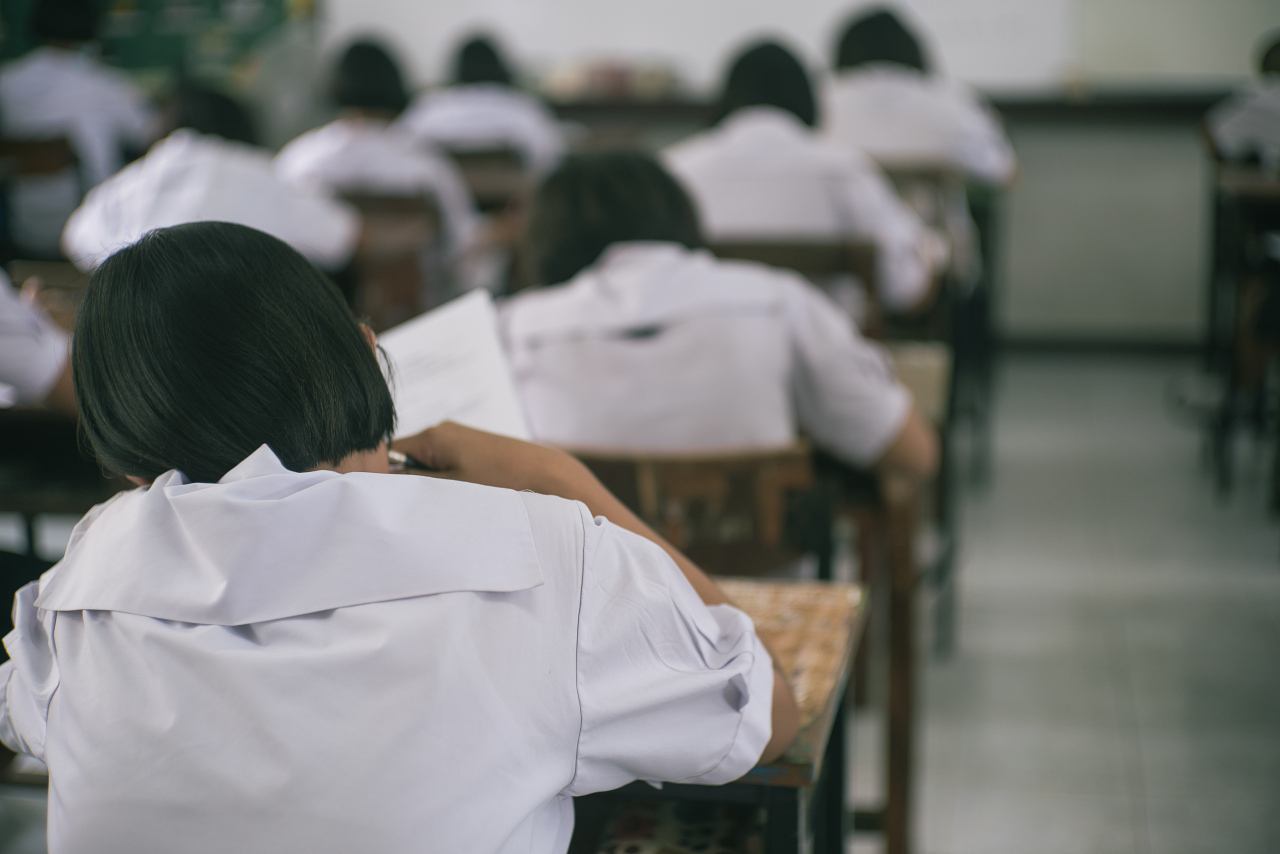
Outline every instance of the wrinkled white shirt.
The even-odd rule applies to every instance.
[[[760,106],[738,110],[714,128],[695,135],[663,151],[665,165],[682,181],[698,208],[703,231],[709,241],[749,239],[806,240],[868,239],[877,244],[877,292],[884,306],[894,311],[913,308],[928,292],[931,274],[931,235],[916,215],[898,198],[888,180],[870,158],[819,137],[791,113],[774,107]]]
[[[709,451],[783,446],[794,442],[800,426],[819,445],[857,465],[873,464],[900,432],[911,407],[910,395],[896,380],[880,352],[859,336],[846,316],[816,288],[797,275],[750,262],[720,261],[706,251],[690,251],[674,243],[615,243],[598,262],[564,285],[522,292],[502,304],[501,321],[519,397],[535,440],[564,446],[637,451]]]
[[[1205,118],[1209,132],[1220,153],[1227,159],[1240,159],[1256,154],[1273,168],[1280,168],[1280,74],[1268,75],[1256,89],[1236,95],[1213,107]]]
[[[45,760],[50,772],[48,851],[109,853],[254,851],[348,854],[352,852],[564,852],[574,823],[571,796],[617,787],[637,778],[716,784],[737,778],[754,766],[770,735],[772,664],[745,614],[729,606],[704,606],[669,557],[656,546],[563,499],[416,476],[290,472],[265,445],[216,483],[189,483],[175,470],[94,510],[77,526],[64,560],[16,596],[14,631],[4,639],[13,660],[0,667],[0,735],[7,745]]]
[[[352,207],[320,193],[291,186],[277,178],[269,151],[182,128],[151,147],[148,154],[91,191],[66,224],[61,244],[68,257],[83,270],[92,270],[113,253],[133,243],[154,229],[196,221],[225,221],[256,228],[284,241],[318,266],[329,269],[341,268],[352,256],[360,233],[360,217]]]
[[[564,141],[553,114],[541,101],[516,89],[496,83],[480,83],[454,86],[417,96],[397,122],[423,142],[445,149],[462,151],[509,147],[520,153],[526,165],[538,174],[550,171],[564,153]]]
[[[426,194],[435,200],[441,212],[449,253],[456,255],[475,239],[479,223],[478,214],[462,176],[451,160],[425,148],[403,129],[381,121],[366,119],[341,119],[305,133],[283,147],[275,159],[276,173],[286,183],[327,193],[358,192],[393,195]]]
[[[1012,179],[1017,160],[999,119],[974,91],[958,82],[929,75],[896,63],[872,63],[835,74],[823,88],[822,131],[831,139],[864,152],[883,166],[946,165],[969,177],[1000,185]]]
[[[29,404],[43,401],[58,379],[69,357],[69,336],[52,322],[38,304],[29,304],[21,299],[5,273],[0,270],[0,406],[10,406],[16,403]]]
[[[57,253],[59,235],[68,216],[78,205],[83,192],[118,171],[122,165],[122,148],[146,149],[153,131],[153,112],[144,95],[123,72],[105,66],[82,52],[40,47],[0,69],[0,127],[6,137],[30,139],[68,138],[80,161],[79,175],[73,171],[63,174],[16,179],[8,194],[14,241],[26,249],[49,255]]]

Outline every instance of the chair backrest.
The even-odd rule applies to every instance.
[[[869,293],[875,293],[877,248],[873,242],[831,242],[803,241],[791,242],[752,240],[748,241],[717,241],[709,245],[710,250],[720,258],[754,261],[776,267],[791,269],[809,278],[819,278],[849,274],[857,276]]]
[[[78,164],[78,157],[66,136],[49,139],[0,139],[0,174],[16,177],[28,177],[57,174]]]
[[[57,324],[70,331],[74,325],[76,315],[90,276],[68,262],[44,261],[18,259],[11,261],[5,267],[14,286],[21,288],[34,278],[38,284],[38,299]]]
[[[804,500],[815,484],[808,445],[800,443],[784,449],[711,455],[625,454],[602,451],[578,451],[574,452],[618,498],[660,534],[710,573],[728,575],[757,575],[777,569],[797,559],[823,538],[809,537],[798,529],[808,525],[822,529],[821,504]],[[829,514],[825,524],[829,533]]]
[[[356,312],[369,318],[375,331],[381,331],[413,317],[434,306],[444,295],[444,267],[440,245],[442,233],[440,213],[434,199],[420,195],[379,195],[364,193],[347,193],[342,197],[362,213],[366,237],[354,261],[354,293],[347,294]]]
[[[459,169],[478,207],[486,212],[505,208],[515,199],[531,189],[532,178],[520,154],[512,148],[504,146],[495,148],[468,150],[450,150],[449,154]]]

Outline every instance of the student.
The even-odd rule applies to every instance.
[[[843,313],[817,289],[795,274],[753,263],[718,260],[703,250],[694,208],[679,184],[651,159],[641,154],[613,153],[569,158],[539,189],[531,216],[531,235],[544,280],[565,284],[524,292],[503,303],[501,318],[519,396],[535,439],[555,445],[637,451],[708,451],[785,446],[802,430],[818,445],[850,463],[904,473],[913,479],[930,475],[936,463],[935,439],[904,387],[895,380],[883,357],[860,337]]]
[[[731,66],[723,92],[719,125],[668,148],[662,156],[667,166],[686,186],[695,200],[709,240],[756,239],[788,240],[858,238],[873,240],[878,247],[877,296],[889,312],[911,313],[930,303],[935,266],[944,254],[937,239],[897,197],[881,171],[866,157],[816,136],[816,107],[808,75],[794,56],[776,43],[761,43],[743,52]]]
[[[450,259],[466,249],[478,237],[479,219],[466,185],[452,161],[422,147],[408,132],[390,124],[409,102],[399,68],[385,49],[376,43],[365,41],[353,43],[340,58],[331,95],[341,111],[338,120],[306,133],[286,145],[274,159],[278,177],[290,184],[329,193],[362,192],[392,195],[426,194],[435,200],[442,214]]]
[[[336,287],[285,243],[241,225],[205,222],[160,229],[106,260],[94,275],[78,319],[73,365],[85,433],[100,462],[141,485],[92,510],[76,528],[64,560],[17,596],[10,662],[1,668],[0,736],[7,745],[45,760],[50,772],[49,851],[324,852],[374,851],[565,852],[572,828],[572,796],[616,787],[636,779],[722,784],[779,755],[798,730],[795,700],[750,623],[697,568],[631,515],[574,459],[558,451],[446,424],[394,444],[440,476],[388,475],[387,441],[396,418],[369,331],[352,318]]]
[[[67,218],[80,202],[84,192],[121,169],[126,152],[141,153],[153,139],[153,113],[146,99],[123,72],[106,67],[93,54],[100,21],[100,5],[92,0],[37,0],[29,23],[33,37],[41,46],[0,69],[0,130],[6,138],[37,140],[66,136],[79,158],[79,169],[60,174],[15,179],[8,192],[10,233],[18,249],[26,255],[55,258],[59,255],[58,240]]]
[[[20,293],[13,288],[7,275],[0,271],[0,406],[27,405],[42,405],[74,416],[76,410],[71,381],[69,336],[52,322],[30,293]]]
[[[1206,118],[1206,127],[1218,157],[1225,160],[1242,161],[1256,158],[1272,170],[1280,169],[1280,40],[1272,40],[1262,54],[1259,64],[1261,79],[1256,89],[1232,97],[1212,109]]]
[[[882,165],[912,164],[946,165],[970,179],[996,184],[1008,184],[1017,168],[1014,154],[998,118],[975,92],[959,83],[933,74],[920,43],[895,15],[885,9],[863,14],[849,24],[837,46],[834,75],[824,90],[823,131],[833,139],[866,153]]]
[[[462,46],[456,59],[453,85],[448,88],[423,94],[414,101],[401,119],[401,124],[422,141],[448,150],[467,151],[510,147],[521,155],[526,166],[540,175],[554,167],[564,151],[563,139],[553,115],[541,101],[514,88],[512,73],[489,38],[472,38]]]
[[[91,271],[120,248],[128,246],[155,228],[202,220],[235,222],[258,228],[285,241],[323,269],[337,271],[348,263],[362,237],[360,216],[354,209],[319,192],[288,186],[276,176],[270,153],[256,146],[256,138],[249,118],[235,101],[220,93],[193,87],[181,91],[170,106],[166,117],[171,133],[153,145],[145,156],[93,190],[68,221],[61,240],[66,256],[82,269]]]

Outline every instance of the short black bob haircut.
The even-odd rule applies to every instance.
[[[29,25],[32,35],[40,42],[88,42],[97,38],[103,12],[96,0],[38,0],[32,11]]]
[[[494,83],[512,86],[515,78],[494,42],[488,37],[478,36],[468,40],[460,47],[455,61],[454,80],[456,84]]]
[[[1268,45],[1261,53],[1259,61],[1259,70],[1262,75],[1273,74],[1280,74],[1280,33],[1274,31],[1265,38],[1263,43]]]
[[[731,65],[723,88],[717,118],[717,122],[739,109],[761,105],[778,107],[794,114],[805,124],[811,127],[816,126],[817,112],[813,88],[808,74],[798,59],[787,49],[775,42],[761,42],[744,50]]]
[[[382,111],[397,115],[407,106],[409,98],[399,66],[386,48],[374,41],[362,40],[350,45],[339,60],[333,82],[332,97],[338,107]]]
[[[694,205],[681,185],[649,155],[631,152],[610,152],[570,156],[546,179],[535,195],[530,216],[529,235],[541,281],[546,284],[565,282],[596,261],[608,246],[621,241],[665,241],[697,249],[703,242]]]
[[[923,73],[929,73],[930,65],[923,49],[918,40],[899,18],[887,9],[881,8],[863,14],[854,19],[847,27],[837,46],[835,60],[836,69],[846,69],[873,62],[888,62],[912,68]]]
[[[234,99],[216,90],[188,83],[180,87],[171,98],[166,109],[166,118],[169,132],[184,127],[201,133],[215,135],[227,140],[257,145],[257,136],[252,119],[246,110]]]
[[[223,222],[197,222],[158,229],[107,259],[92,276],[75,326],[73,373],[82,430],[102,466],[118,473],[150,479],[175,468],[193,482],[215,482],[265,443],[288,469],[301,472],[378,446],[394,432],[395,409],[380,366],[361,329],[334,284],[287,244],[258,230]]]

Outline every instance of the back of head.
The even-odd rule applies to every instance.
[[[514,79],[510,70],[493,41],[485,37],[475,37],[463,44],[457,55],[454,76],[454,82],[458,84],[493,83],[512,85]]]
[[[667,241],[693,248],[703,243],[693,203],[679,183],[648,155],[627,151],[571,156],[543,182],[534,200],[530,221],[529,234],[542,280],[548,284],[566,281],[596,261],[609,245],[622,241]]]
[[[101,17],[100,5],[92,0],[38,0],[32,12],[30,23],[31,34],[40,42],[87,42],[97,38]]]
[[[1264,40],[1264,44],[1270,44],[1262,52],[1259,62],[1259,70],[1262,75],[1280,74],[1280,39],[1274,31]]]
[[[790,51],[775,42],[762,42],[743,51],[731,66],[722,92],[719,116],[722,118],[741,108],[761,105],[774,106],[791,112],[807,125],[816,126],[816,105],[811,82],[808,74],[800,62]]]
[[[174,96],[168,108],[167,117],[168,130],[187,128],[206,134],[212,134],[228,140],[252,144],[258,144],[252,121],[243,107],[230,97],[214,90],[197,86],[184,86]]]
[[[923,49],[916,38],[900,19],[887,9],[879,9],[858,17],[847,27],[837,47],[835,65],[837,69],[853,68],[866,63],[877,62],[894,63],[928,73],[929,67]]]
[[[151,478],[176,467],[194,482],[215,482],[264,443],[269,445],[287,468],[300,472],[377,446],[393,431],[395,416],[390,394],[375,356],[335,286],[293,249],[275,238],[245,226],[216,222],[198,222],[157,230],[107,259],[93,275],[76,322],[73,373],[83,430],[103,466],[122,474]]]
[[[408,96],[399,67],[388,51],[373,41],[358,41],[349,46],[339,61],[333,85],[333,98],[339,107],[389,112],[398,115],[408,103]]]

